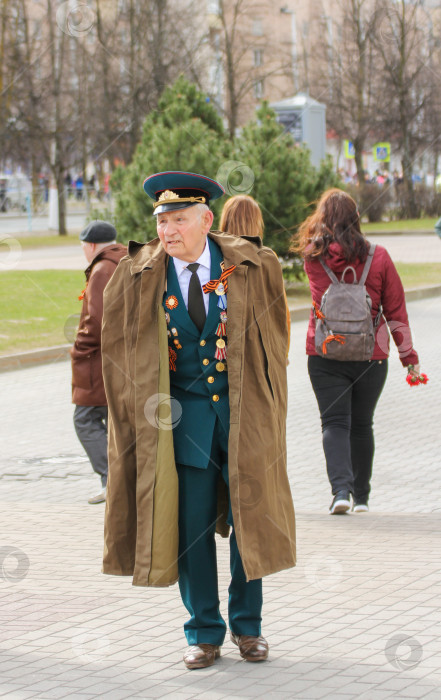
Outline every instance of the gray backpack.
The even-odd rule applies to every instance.
[[[315,340],[315,349],[320,356],[330,359],[345,361],[363,361],[371,359],[375,345],[375,329],[381,319],[381,307],[374,322],[371,315],[372,301],[365,287],[365,283],[372,261],[376,245],[370,244],[368,256],[360,279],[357,283],[355,268],[351,266],[345,267],[340,282],[321,257],[320,261],[331,280],[331,284],[323,295],[320,308],[314,304],[314,313],[316,321]],[[353,272],[353,280],[351,284],[345,282],[345,276],[348,271]]]

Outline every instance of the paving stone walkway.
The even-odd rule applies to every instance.
[[[426,387],[409,388],[395,351],[391,357],[388,380],[376,413],[376,454],[370,514],[329,517],[330,492],[325,473],[318,412],[307,374],[304,350],[306,322],[293,323],[289,375],[288,459],[290,480],[297,512],[299,566],[264,580],[264,632],[270,643],[270,661],[260,665],[243,663],[231,641],[226,640],[220,660],[210,669],[188,672],[182,664],[185,643],[181,628],[186,615],[176,586],[168,589],[132,588],[130,578],[109,577],[100,574],[104,506],[89,506],[86,499],[99,489],[99,479],[93,474],[73,431],[69,364],[64,362],[0,374],[0,698],[53,698],[155,698],[217,700],[223,698],[328,698],[335,700],[402,698],[441,699],[441,435],[440,383],[441,303],[437,298],[412,303],[408,306],[415,343],[430,381]],[[228,584],[228,545],[219,539],[220,595],[224,614]]]

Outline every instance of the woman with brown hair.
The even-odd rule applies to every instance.
[[[418,355],[413,348],[402,283],[387,250],[377,244],[372,254],[371,246],[360,231],[360,215],[355,201],[344,191],[334,188],[325,192],[319,200],[315,212],[302,223],[291,249],[302,256],[309,281],[313,304],[307,333],[306,350],[308,357],[308,371],[321,415],[323,443],[328,476],[332,489],[333,498],[330,508],[331,515],[350,511],[352,495],[354,512],[367,511],[374,453],[373,414],[385,383],[388,368],[389,338],[386,322],[389,326],[402,363],[414,377],[420,375]],[[332,272],[336,280],[352,282],[352,276],[345,280],[341,277],[348,266],[354,270],[355,281],[360,280],[366,262],[371,255],[365,286],[372,303],[371,311],[375,336],[375,344],[370,360],[329,359],[326,346],[318,352],[315,340],[316,319],[325,318],[320,309],[323,295],[330,285]],[[334,349],[345,342],[344,337],[333,335],[331,342]]]
[[[245,236],[250,237],[258,237],[263,240],[264,227],[264,223],[260,206],[254,198],[248,195],[236,195],[229,198],[225,203],[222,209],[220,223],[219,227],[221,231],[240,237]],[[287,299],[285,291],[285,298],[288,329],[288,345],[286,354],[288,359],[290,341],[291,317]],[[287,365],[290,363],[287,358]]]
[[[220,230],[236,236],[258,236],[263,239],[264,224],[261,210],[257,202],[250,195],[237,195],[230,198],[226,201],[222,210],[220,224]]]

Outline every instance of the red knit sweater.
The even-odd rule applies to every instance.
[[[376,342],[372,359],[377,360],[386,359],[389,354],[389,340],[388,325],[398,349],[401,362],[405,366],[419,363],[418,356],[413,346],[405,303],[404,290],[398,273],[386,249],[381,246],[377,245],[366,282],[366,288],[372,300],[372,316],[374,320],[381,304],[383,313],[376,333]],[[332,282],[318,260],[305,261],[304,265],[309,281],[312,298],[319,306],[323,294]],[[341,246],[335,241],[329,246],[328,255],[325,260],[327,264],[340,280],[343,271],[349,264],[343,256]],[[307,355],[317,355],[314,342],[315,325],[312,309],[307,334],[306,349]],[[359,280],[365,264],[358,261],[351,265],[355,268]],[[351,282],[353,277],[352,273],[348,272],[344,281]]]

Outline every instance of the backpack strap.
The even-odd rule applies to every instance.
[[[376,246],[375,244],[370,243],[370,246],[364,268],[358,284],[362,286],[364,285],[371,266]]]
[[[364,267],[363,272],[358,283],[360,285],[364,285],[369,271],[372,263],[374,252],[375,252],[376,244],[370,243],[370,247],[368,252],[368,256]],[[322,257],[320,255],[319,260],[322,266],[330,278],[333,283],[338,283],[339,281],[334,273],[327,265]],[[354,272],[354,283],[356,283],[356,277],[355,270],[351,267],[350,267]],[[343,274],[342,280],[343,282],[344,274],[348,268],[346,268]]]
[[[319,260],[322,266],[330,278],[332,282],[333,282],[338,284],[339,282],[336,276],[333,271],[329,268],[322,257],[320,255]]]

